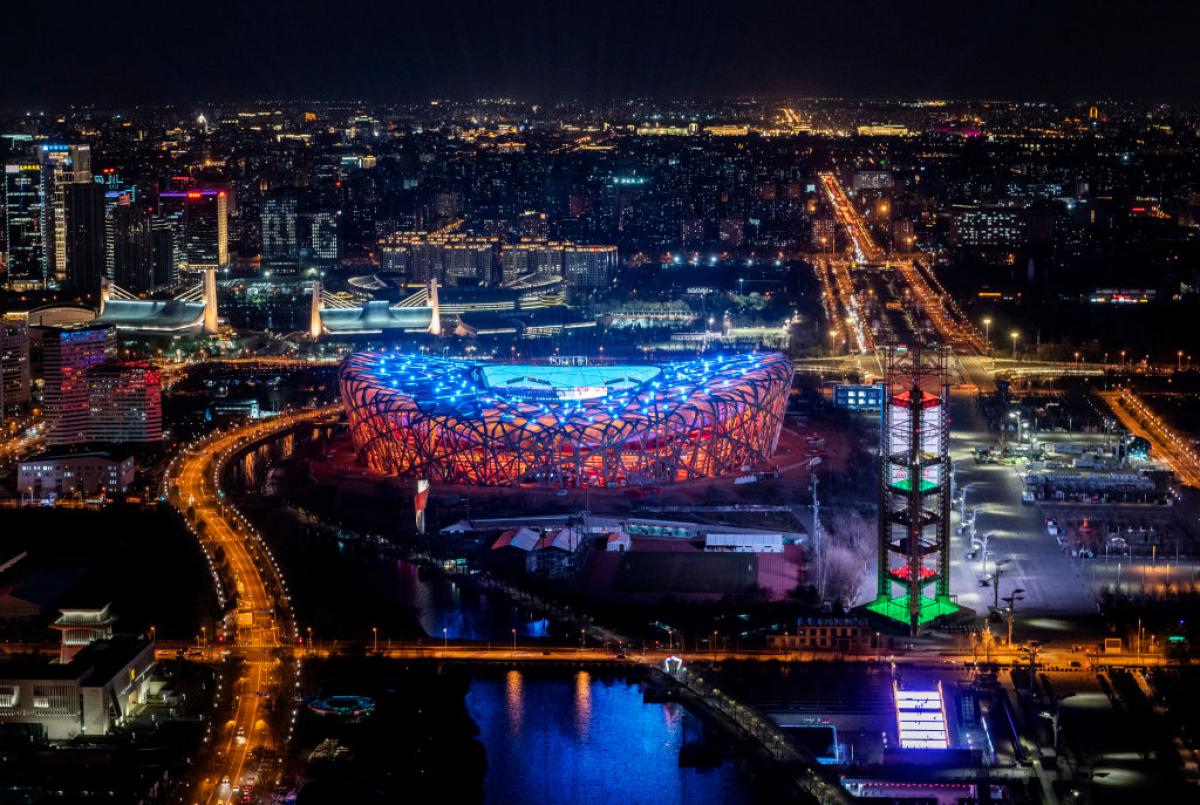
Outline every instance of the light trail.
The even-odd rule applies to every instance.
[[[1176,432],[1132,391],[1127,388],[1119,391],[1099,392],[1100,396],[1128,430],[1150,442],[1152,451],[1170,466],[1182,483],[1194,487],[1200,487],[1200,456],[1186,437]]]
[[[913,259],[898,259],[890,263],[902,278],[918,306],[928,317],[934,329],[943,341],[960,349],[975,354],[982,354],[986,348],[982,338],[939,283],[936,291]],[[889,253],[877,244],[871,235],[865,221],[851,202],[836,175],[830,172],[819,173],[821,185],[838,221],[847,231],[859,261],[872,264],[884,264],[889,262]]]
[[[196,789],[200,802],[217,803],[230,796],[220,781],[228,777],[230,787],[243,784],[247,761],[257,750],[276,748],[282,743],[262,716],[268,699],[278,706],[290,699],[295,690],[283,690],[285,675],[277,653],[296,636],[291,605],[279,568],[265,543],[239,512],[224,501],[218,483],[224,463],[246,445],[287,430],[299,424],[341,412],[340,404],[283,415],[271,420],[213,434],[172,461],[164,481],[170,501],[195,524],[194,531],[210,559],[222,552],[234,589],[225,591],[217,579],[218,598],[224,603],[226,592],[236,594],[238,606],[234,638],[227,648],[245,661],[244,674],[232,685],[237,704],[232,720],[225,725],[226,734],[221,736],[211,776],[197,770],[204,779]],[[268,792],[275,781],[267,781]]]

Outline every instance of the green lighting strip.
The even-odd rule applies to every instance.
[[[893,599],[882,597],[867,605],[867,609],[906,625],[910,624],[909,601],[908,595],[905,594]],[[960,608],[947,597],[940,597],[932,598],[921,596],[920,601],[920,607],[918,611],[918,625],[923,625],[939,617],[956,613]]]

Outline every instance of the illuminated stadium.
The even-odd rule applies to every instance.
[[[761,467],[776,450],[792,377],[792,363],[781,354],[727,356],[657,365],[591,366],[548,366],[496,364],[382,353],[357,353],[343,362],[338,380],[359,459],[373,470],[451,484],[505,486],[526,484],[551,487],[648,485],[731,474]]]

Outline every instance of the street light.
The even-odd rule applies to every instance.
[[[1013,590],[1011,595],[1002,599],[1008,604],[1007,613],[1007,641],[1008,645],[1012,646],[1012,639],[1013,627],[1015,620],[1015,606],[1017,602],[1023,600],[1024,588],[1017,588]]]
[[[1019,337],[1019,332],[1014,330],[1010,334],[1012,341],[1012,358],[1015,362],[1017,358],[1017,344]]]
[[[378,642],[377,644],[378,632],[377,627],[373,626],[372,628],[373,638],[373,653],[378,653]]]
[[[991,350],[990,343],[990,326],[993,320],[989,317],[983,317],[982,322],[985,328],[985,343],[988,354],[990,355]]]

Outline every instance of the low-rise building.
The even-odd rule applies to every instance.
[[[18,490],[22,497],[32,500],[51,500],[76,495],[93,496],[103,493],[124,493],[134,483],[135,463],[132,456],[118,457],[106,452],[81,452],[76,453],[49,454],[22,461],[18,467]]]
[[[829,651],[843,653],[867,653],[880,650],[879,635],[864,618],[846,617],[813,617],[798,619],[794,630],[781,635],[768,635],[767,642],[769,647],[778,650],[803,651]]]
[[[68,740],[82,735],[99,736],[107,734],[130,714],[131,709],[146,699],[152,670],[155,664],[154,645],[152,640],[123,636],[93,642],[82,649],[66,664],[20,659],[0,663],[0,725],[26,725],[50,740]]]

